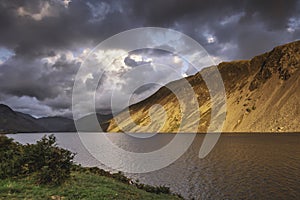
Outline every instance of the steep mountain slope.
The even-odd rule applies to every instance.
[[[277,47],[267,53],[257,56],[250,60],[227,62],[222,63],[217,66],[221,74],[225,86],[227,110],[225,123],[223,127],[223,132],[295,132],[300,131],[300,41],[299,41]],[[122,112],[114,119],[110,120],[108,130],[111,132],[128,131],[133,132],[151,132],[157,130],[160,132],[177,132],[181,119],[181,113],[179,102],[176,97],[167,87],[173,88],[177,93],[181,93],[183,98],[185,93],[186,88],[183,86],[184,80],[179,80],[173,82],[162,88],[153,95],[145,100],[129,107],[131,118],[128,118],[126,114]],[[200,116],[196,114],[192,111],[188,111],[189,119],[189,123],[185,124],[186,128],[183,130],[189,130],[188,127],[194,125],[200,117],[200,121],[198,124],[198,132],[205,132],[208,126],[211,122],[211,104],[209,92],[205,83],[201,76],[204,73],[213,78],[214,74],[210,72],[210,68],[206,68],[200,72],[186,79],[191,85],[196,93],[199,106]],[[151,107],[157,104],[161,105],[165,110],[165,112],[158,108]],[[149,111],[154,115],[150,118]],[[131,119],[138,125],[132,124]],[[162,119],[166,119],[163,125]]]

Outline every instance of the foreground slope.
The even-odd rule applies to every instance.
[[[223,127],[223,132],[299,132],[300,128],[299,124],[300,118],[300,41],[296,41],[288,44],[276,47],[271,51],[261,55],[257,56],[250,60],[227,62],[221,63],[217,66],[221,74],[225,86],[227,110],[225,123]],[[167,87],[173,88],[184,96],[185,89],[183,86],[183,80],[178,80],[173,82],[162,88],[153,95],[145,100],[129,107],[131,118],[130,120],[124,113],[120,113],[115,119],[110,120],[108,131],[113,132],[125,131],[138,132],[150,132],[158,129],[162,132],[175,132],[179,130],[179,126],[181,119],[181,112],[179,103],[175,96]],[[187,78],[197,95],[199,106],[200,116],[191,111],[187,112],[190,117],[189,122],[185,127],[192,126],[194,122],[198,124],[198,132],[205,132],[210,123],[210,96],[206,85],[200,74],[206,74],[209,76],[215,76],[211,72],[211,68],[207,68],[194,75]],[[165,110],[166,118],[161,109],[149,109],[156,104],[161,105]],[[149,114],[149,110],[154,114],[152,117],[152,124]],[[165,123],[161,124],[162,118],[166,119]],[[131,124],[131,119],[138,125]],[[200,117],[200,123],[196,122]],[[115,123],[117,118],[119,124]]]
[[[168,199],[180,199],[179,197],[171,195],[165,194],[156,194],[147,192],[143,190],[138,189],[130,185],[125,184],[111,178],[106,177],[97,175],[90,173],[77,172],[73,172],[71,180],[68,181],[61,186],[57,186],[37,185],[31,177],[27,178],[22,178],[8,179],[0,180],[0,199],[66,199],[64,200],[83,199],[95,200],[102,199],[143,199],[147,200],[154,199],[152,200],[161,199],[163,200]]]

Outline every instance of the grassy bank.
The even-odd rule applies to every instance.
[[[99,175],[87,171],[83,172],[76,171],[72,171],[70,179],[59,186],[41,185],[36,183],[33,177],[34,175],[30,176],[4,179],[0,180],[0,199],[70,199],[89,199],[93,200],[106,199],[179,199],[179,197],[167,194],[160,194],[150,193],[119,181],[112,178]]]
[[[172,195],[168,187],[162,186],[152,186],[143,184],[126,177],[121,172],[113,173],[95,167],[91,168],[84,168],[73,163],[74,154],[68,150],[58,147],[56,143],[56,139],[53,135],[45,136],[35,144],[22,145],[3,135],[0,135],[0,199],[93,199],[179,199],[178,196]]]

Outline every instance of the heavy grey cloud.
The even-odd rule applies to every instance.
[[[60,0],[35,0],[25,1],[12,0],[8,1],[0,1],[0,101],[6,103],[14,108],[24,111],[25,104],[22,108],[18,107],[22,99],[28,106],[27,111],[37,116],[54,115],[69,115],[70,111],[72,86],[76,72],[90,49],[103,40],[124,30],[145,26],[155,26],[175,29],[190,36],[200,43],[217,62],[223,60],[246,59],[269,50],[274,46],[295,40],[300,38],[300,2],[296,0],[279,0],[275,1],[267,0],[231,0],[227,1],[215,0],[206,1],[202,0],[196,1],[168,0],[161,1],[119,0],[114,1],[104,0],[75,0],[71,2]],[[123,67],[132,67],[147,62],[132,60],[128,54]],[[110,74],[110,79],[117,77],[124,68],[121,66]],[[136,91],[140,95],[143,90],[150,87],[145,87]],[[109,100],[104,94],[101,98]],[[144,52],[134,52],[139,55]]]

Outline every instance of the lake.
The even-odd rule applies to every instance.
[[[296,199],[300,199],[300,134],[293,133],[291,134],[222,134],[218,142],[209,155],[202,159],[199,159],[198,154],[204,135],[197,135],[193,143],[185,154],[172,164],[162,169],[156,171],[140,174],[125,174],[128,176],[141,182],[153,185],[165,185],[171,188],[173,192],[179,193],[187,199]],[[109,137],[111,141],[124,149],[137,152],[148,152],[159,148],[168,143],[175,136],[172,134],[158,134],[151,138],[145,139],[139,139],[130,137],[123,134],[110,134]],[[55,133],[59,146],[66,148],[77,153],[75,161],[83,166],[96,166],[108,170],[112,170],[100,163],[85,149],[76,133]],[[32,143],[40,139],[45,134],[19,134],[7,135],[22,143]]]

